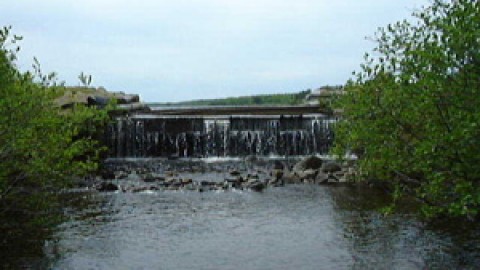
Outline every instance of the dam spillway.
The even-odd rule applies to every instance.
[[[162,114],[154,111],[154,113],[141,113],[117,117],[113,123],[108,127],[106,142],[109,149],[109,156],[113,158],[148,157],[202,158],[207,157],[239,157],[251,155],[262,156],[292,156],[318,154],[326,154],[332,145],[334,134],[331,126],[337,121],[335,117],[324,114],[300,114],[260,115],[256,114],[242,115],[237,114],[223,115],[202,114],[196,115],[186,115]]]

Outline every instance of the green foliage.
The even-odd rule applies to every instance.
[[[451,1],[435,0],[431,5],[413,14],[413,22],[403,21],[380,28],[375,37],[377,46],[372,55],[366,54],[365,61],[355,79],[349,82],[338,105],[343,111],[344,120],[337,128],[337,155],[349,150],[360,156],[360,169],[366,178],[393,182],[402,186],[402,190],[412,192],[424,202],[423,213],[429,216],[446,215],[476,217],[480,206],[480,123],[480,2],[465,0]]]
[[[91,85],[92,77],[91,75],[84,74],[82,71],[78,77],[80,81],[82,86],[85,87],[89,87]]]
[[[304,102],[306,95],[309,95],[310,90],[306,90],[298,93],[290,94],[259,95],[239,97],[235,97],[220,99],[200,100],[188,101],[176,103],[170,103],[165,105],[178,105],[201,106],[230,106],[253,105],[294,105],[301,104]]]
[[[22,38],[16,36],[10,37],[10,27],[5,27],[0,32],[0,214],[13,209],[17,211],[24,206],[29,209],[45,208],[40,202],[47,197],[41,194],[53,193],[68,185],[73,176],[82,175],[98,168],[97,158],[102,148],[96,140],[102,126],[108,119],[107,112],[81,106],[75,107],[69,111],[62,111],[54,103],[54,99],[63,94],[65,90],[63,86],[56,85],[54,73],[42,75],[37,59],[34,64],[34,72],[20,72],[15,65],[16,54],[20,48],[15,43]]]

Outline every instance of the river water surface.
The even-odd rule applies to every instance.
[[[113,193],[79,192],[71,195],[81,197],[84,206],[66,211],[70,218],[56,229],[53,237],[44,246],[44,256],[49,258],[48,268],[55,269],[476,269],[480,264],[480,235],[476,229],[461,225],[444,224],[436,226],[425,225],[405,209],[386,217],[374,210],[385,205],[388,200],[381,192],[361,187],[304,184],[270,188],[263,192],[241,191],[236,190],[203,192],[189,191],[151,191],[136,193]]]

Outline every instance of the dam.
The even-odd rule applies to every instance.
[[[116,117],[115,121],[108,127],[106,142],[110,150],[109,156],[117,158],[132,157],[202,158],[207,157],[238,157],[251,155],[262,156],[295,156],[317,154],[326,154],[330,148],[334,139],[333,126],[337,120],[335,116],[317,111],[319,107],[307,106],[238,106],[232,107],[222,106],[220,107],[206,107],[152,108],[147,112],[140,112]]]

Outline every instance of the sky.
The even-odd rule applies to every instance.
[[[364,53],[371,50],[375,44],[365,37],[371,37],[379,27],[410,17],[411,13],[429,2],[420,0],[334,0],[119,0],[1,0],[0,5],[0,26],[11,25],[13,33],[23,36],[18,64],[20,70],[30,70],[34,57],[38,58],[44,72],[55,71],[67,85],[80,85],[78,75],[82,72],[93,75],[92,86],[98,87],[103,86],[109,90],[140,94],[143,101],[152,102],[169,102],[261,94],[297,92],[322,86],[344,84],[360,66]]]

